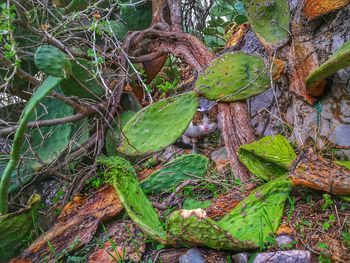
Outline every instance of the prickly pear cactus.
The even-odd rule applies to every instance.
[[[166,234],[159,217],[152,205],[140,187],[136,175],[135,171],[128,161],[119,157],[99,157],[98,162],[106,167],[105,175],[115,188],[119,198],[130,218],[149,236],[161,243],[166,243]]]
[[[267,183],[261,186],[255,190],[228,214],[219,221],[218,220],[218,225],[233,236],[233,237],[243,241],[252,241],[257,245],[265,243],[267,236],[276,232],[281,220],[283,213],[284,205],[292,187],[292,182],[286,176],[282,176]]]
[[[191,179],[199,179],[204,176],[208,166],[208,159],[202,155],[194,154],[188,155],[183,155],[174,159],[165,165],[159,170],[155,172],[145,179],[141,184],[141,186],[145,193],[160,193],[165,191],[177,185],[183,181]]]
[[[241,146],[238,152],[238,155],[240,159],[245,165],[254,175],[263,180],[268,180],[282,175],[288,173],[291,164],[296,157],[296,155],[293,149],[290,145],[286,138],[281,135],[274,136],[267,136],[255,142]]]
[[[5,214],[8,210],[8,196],[9,184],[13,170],[15,169],[19,161],[20,154],[20,150],[23,144],[26,127],[32,113],[36,107],[47,94],[53,89],[59,85],[62,79],[51,76],[49,76],[38,88],[27,103],[22,113],[22,116],[19,122],[19,125],[16,131],[10,156],[10,159],[5,168],[1,178],[0,185],[1,186],[0,193],[0,214]]]
[[[130,3],[132,4],[121,5],[120,11],[121,11],[120,17],[122,21],[124,21],[130,31],[133,31],[145,29],[149,27],[151,23],[152,19],[152,5],[151,1],[144,1],[146,2],[140,4],[140,2],[136,0],[131,0]]]
[[[253,28],[254,32],[265,47],[270,47],[272,48],[284,43],[288,39],[289,35],[289,26],[290,14],[288,0],[244,0],[248,16],[248,19]]]
[[[70,1],[69,5],[67,5],[64,9],[64,13],[66,14],[75,11],[81,11],[85,10],[88,6],[89,5],[89,1],[87,0],[74,0]]]
[[[246,99],[266,91],[269,87],[269,79],[267,75],[268,69],[263,60],[256,56],[247,54],[242,52],[235,53],[227,53],[215,59],[210,66],[207,67],[199,76],[194,89],[201,95],[210,100],[218,100],[228,102]]]
[[[176,140],[186,129],[195,115],[198,104],[198,97],[194,92],[190,92],[162,100],[148,106],[135,114],[128,122],[123,129],[123,134],[124,136],[118,150],[126,155],[137,156],[158,151],[163,149],[176,141]]]
[[[108,129],[107,133],[106,134],[105,143],[106,151],[108,156],[113,156],[117,154],[117,146],[119,143],[121,135],[121,130],[125,125],[135,114],[135,112],[131,111],[126,111],[122,113],[120,117],[120,124],[118,125],[112,125],[112,128]]]
[[[223,229],[214,221],[206,216],[205,211],[201,209],[197,209],[193,210],[184,210],[174,211],[168,219],[166,225],[167,229],[168,239],[174,242],[178,245],[187,245],[191,246],[195,245],[208,247],[214,249],[221,249],[225,250],[238,251],[256,248],[257,247],[253,242],[239,240],[231,236],[227,231]]]
[[[48,45],[44,45],[39,47],[36,51],[35,56],[35,63],[38,68],[45,73],[52,76],[60,78],[68,78],[72,70],[72,65],[70,61],[68,56],[60,50],[55,47]]]
[[[38,171],[42,166],[42,164],[37,162],[35,156],[39,157],[43,163],[48,164],[57,159],[60,154],[65,150],[71,138],[74,124],[68,123],[55,126],[46,126],[38,128],[32,128],[29,133],[30,147],[26,142],[21,149],[22,154],[27,153],[26,157],[28,158],[27,166],[28,165]],[[47,120],[66,117],[71,115],[74,113],[74,109],[70,106],[54,98],[44,98],[30,117],[30,121],[41,120]],[[34,157],[32,151],[36,152]]]
[[[350,40],[348,40],[323,64],[309,75],[306,81],[307,90],[311,95],[316,94],[315,96],[319,95],[317,91],[318,90],[314,90],[318,82],[323,80],[328,77],[340,70],[350,65]]]
[[[39,195],[34,195],[29,201],[27,207],[24,208],[14,213],[11,213],[0,216],[0,256],[1,262],[6,262],[16,254],[22,247],[26,243],[27,239],[34,227],[35,220],[41,199]]]
[[[63,80],[61,84],[61,88],[64,94],[70,96],[76,96],[82,98],[87,98],[95,100],[100,98],[105,92],[102,86],[96,78],[96,76],[92,73],[94,69],[93,63],[89,61],[84,59],[79,58],[75,61],[72,61],[72,70],[70,78]]]

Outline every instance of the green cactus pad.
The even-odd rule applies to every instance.
[[[27,103],[22,113],[22,116],[19,122],[19,125],[16,131],[10,156],[10,159],[5,168],[0,182],[0,214],[7,213],[8,207],[8,196],[9,184],[13,170],[15,169],[19,161],[20,154],[20,150],[22,146],[24,139],[24,134],[26,130],[26,126],[29,120],[32,113],[36,107],[47,94],[53,89],[59,85],[62,79],[51,76],[49,76],[38,88]]]
[[[38,68],[45,73],[52,76],[60,78],[68,78],[72,70],[72,65],[70,61],[68,56],[60,50],[55,47],[48,45],[44,45],[39,47],[36,51],[35,56],[35,63]]]
[[[267,136],[258,141],[248,144],[241,146],[238,152],[239,158],[252,173],[259,178],[263,180],[268,180],[272,178],[280,176],[287,173],[292,162],[296,157],[296,155],[293,149],[288,142],[285,137],[279,135],[275,136]]]
[[[245,4],[248,15],[248,19],[253,28],[253,30],[258,37],[262,42],[264,44],[275,46],[285,43],[289,36],[289,24],[290,16],[289,5],[287,0],[244,0],[244,5]]]
[[[324,79],[330,76],[340,70],[346,67],[350,66],[350,40],[349,40],[343,44],[327,61],[314,71],[310,74],[306,80],[306,84],[307,90],[308,90],[312,89],[315,84]]]
[[[119,198],[129,216],[147,235],[161,243],[166,243],[166,234],[159,217],[152,205],[142,190],[137,179],[135,171],[128,161],[119,157],[98,157],[98,162],[106,167],[105,174],[108,179],[113,185],[115,188]]]
[[[176,141],[176,140],[186,129],[195,115],[198,104],[198,98],[194,92],[190,92],[162,100],[148,106],[135,114],[123,129],[123,133],[124,137],[118,150],[126,155],[135,156],[141,155],[158,151],[163,149]]]
[[[106,151],[108,156],[115,156],[117,153],[117,145],[119,144],[121,135],[120,127],[123,128],[128,121],[135,115],[135,112],[131,111],[126,111],[122,113],[120,117],[120,124],[118,125],[112,125],[112,128],[108,129],[108,130],[106,134],[105,143]]]
[[[128,27],[127,26],[124,22],[120,21],[113,20],[109,20],[103,28],[103,30],[111,36],[113,37],[114,36],[118,39],[120,40],[124,38],[128,31]]]
[[[57,159],[61,153],[65,150],[68,145],[72,135],[73,125],[69,123],[55,126],[46,126],[31,129],[29,135],[30,147],[26,142],[21,149],[22,153],[26,152],[29,154],[28,159],[28,164],[36,170],[39,170],[42,166],[42,164],[36,161],[32,151],[35,151],[35,156],[39,157],[42,162],[48,164]],[[54,98],[45,97],[41,102],[31,116],[29,121],[43,120],[47,120],[66,117],[71,115],[75,112],[73,108],[65,103]]]
[[[175,244],[183,246],[184,245],[193,246],[195,245],[208,247],[214,249],[219,249],[235,251],[239,251],[256,248],[258,247],[252,242],[239,240],[233,237],[223,229],[214,221],[206,216],[205,210],[200,209],[193,210],[180,210],[173,213],[171,215],[168,219],[166,224],[168,237],[168,240]]]
[[[289,195],[292,186],[292,182],[286,176],[282,176],[267,183],[261,186],[255,190],[228,214],[219,221],[218,225],[229,233],[235,238],[245,241],[252,241],[257,245],[266,242],[269,235],[275,233],[280,224],[281,218],[282,218],[285,201]]]
[[[100,98],[105,93],[104,89],[97,79],[93,72],[95,68],[92,62],[84,59],[79,58],[75,61],[72,61],[72,69],[71,78],[63,80],[61,84],[61,88],[64,94],[68,96],[76,96],[82,98],[86,98],[95,100]]]
[[[125,23],[129,29],[129,31],[142,30],[147,28],[150,26],[152,19],[152,5],[151,1],[146,1],[145,3],[141,3],[137,0],[133,0],[130,2],[135,4],[121,4],[121,8],[120,9],[121,13],[120,16],[121,20],[125,22]],[[139,2],[138,4],[136,3]]]
[[[81,11],[85,10],[88,6],[89,5],[89,1],[87,0],[74,0],[70,1],[69,5],[67,5],[64,9],[64,13],[67,14],[74,11]]]
[[[199,75],[195,88],[199,94],[210,100],[218,100],[226,102],[231,102],[246,99],[259,94],[267,90],[270,86],[270,81],[267,75],[268,68],[265,64],[263,60],[256,56],[241,52],[235,53],[227,53],[217,58]]]
[[[183,155],[174,159],[165,165],[159,170],[155,172],[145,179],[141,184],[141,186],[145,193],[160,193],[170,189],[171,188],[186,180],[192,179],[196,180],[202,178],[207,170],[208,164],[208,159],[202,155],[194,154],[188,155]]]
[[[27,207],[24,208],[14,213],[6,214],[0,217],[0,256],[1,262],[8,262],[8,260],[18,253],[22,247],[27,242],[32,230],[34,229],[34,225],[37,211],[38,210],[41,199],[39,195],[34,195],[28,203]]]

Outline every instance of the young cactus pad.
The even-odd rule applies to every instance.
[[[267,136],[255,142],[241,146],[238,152],[239,158],[252,173],[259,178],[263,180],[268,180],[272,178],[280,176],[287,173],[292,162],[296,157],[296,155],[293,149],[288,142],[285,137],[279,135],[274,136]]]
[[[226,102],[231,102],[246,99],[266,91],[269,87],[270,82],[267,73],[268,69],[263,60],[256,56],[247,54],[242,52],[235,53],[227,53],[215,59],[210,66],[208,66],[199,76],[195,88],[198,93],[210,100],[218,100]]]
[[[68,78],[72,70],[72,65],[70,61],[68,56],[60,50],[55,47],[48,45],[44,45],[39,47],[36,51],[35,56],[35,63],[38,68],[45,73],[52,76],[60,78]]]
[[[218,225],[229,233],[235,238],[241,240],[252,241],[257,245],[266,242],[269,235],[276,232],[281,220],[283,213],[284,205],[292,187],[292,182],[286,176],[282,176],[267,183],[261,186],[254,191],[235,208],[218,222]]]
[[[214,221],[206,216],[205,210],[200,209],[196,209],[194,210],[179,210],[171,214],[167,221],[166,228],[167,226],[168,239],[179,245],[184,245],[193,246],[195,245],[208,247],[214,249],[221,249],[235,251],[239,251],[256,248],[257,247],[253,242],[239,240],[231,236],[227,231],[223,229]]]
[[[129,216],[147,235],[161,243],[165,243],[166,237],[165,231],[158,215],[139,185],[135,171],[129,162],[122,158],[114,156],[116,157],[99,157],[98,162],[106,167],[105,174],[107,176],[107,180],[112,183],[122,204]]]
[[[160,193],[165,191],[177,185],[183,181],[191,179],[198,179],[202,178],[207,170],[208,164],[208,159],[202,155],[194,154],[188,155],[183,155],[174,159],[165,165],[159,170],[155,172],[145,179],[141,184],[142,189],[147,193]]]
[[[253,30],[264,46],[271,47],[269,46],[275,47],[286,42],[289,36],[289,24],[290,16],[289,5],[287,0],[244,0],[248,15],[248,19],[253,28]]]
[[[350,65],[350,40],[349,40],[343,44],[327,61],[318,68],[311,73],[306,80],[306,84],[307,90],[310,95],[318,96],[320,95],[316,89],[315,91],[315,86],[316,88],[318,83],[331,75],[344,68]]]
[[[141,155],[158,151],[163,149],[176,141],[177,138],[183,134],[193,118],[196,112],[198,105],[198,97],[194,92],[190,92],[162,100],[148,106],[135,114],[122,129],[124,136],[118,150],[126,155],[135,156]]]

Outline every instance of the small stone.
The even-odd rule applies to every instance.
[[[205,262],[203,253],[198,249],[197,248],[193,248],[189,250],[179,258],[179,263],[203,263]]]
[[[350,135],[349,137],[350,131],[350,125],[344,124],[341,124],[337,125],[333,131],[333,132],[330,137],[329,140],[339,146],[346,147],[350,146]]]
[[[311,254],[309,251],[303,250],[292,250],[288,251],[279,251],[275,252],[261,253],[257,254],[253,262],[254,263],[267,263],[265,262],[274,263],[282,263],[280,262],[287,263],[310,263],[311,261]]]
[[[248,261],[248,254],[246,253],[238,253],[240,254],[236,254],[232,256],[232,259],[234,263],[247,263]]]
[[[222,173],[229,164],[229,159],[227,156],[226,148],[224,147],[223,147],[211,153],[210,158],[215,162],[217,170]]]
[[[278,247],[283,248],[281,247],[285,247],[293,241],[293,238],[288,235],[281,235],[277,237],[276,240]]]

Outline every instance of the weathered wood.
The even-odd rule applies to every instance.
[[[104,187],[91,196],[85,199],[81,199],[79,198],[69,203],[61,213],[57,220],[56,224],[41,236],[26,249],[16,258],[11,261],[12,263],[19,262],[56,262],[59,258],[63,257],[66,253],[71,251],[86,244],[92,240],[93,236],[97,229],[99,223],[115,216],[123,210],[123,207],[117,196],[113,187],[108,185]]]
[[[255,137],[254,132],[250,124],[250,115],[248,114],[247,105],[245,101],[230,103],[218,103],[219,111],[219,119],[221,126],[223,137],[227,151],[234,177],[242,181],[243,182],[249,180],[251,176],[249,171],[239,159],[237,153],[240,146],[255,141]]]
[[[350,195],[350,170],[342,166],[340,166],[328,160],[322,158],[314,154],[313,150],[310,147],[306,152],[301,154],[294,162],[292,166],[293,168],[289,175],[291,180],[295,186],[301,186],[323,191],[331,194],[338,195]]]

